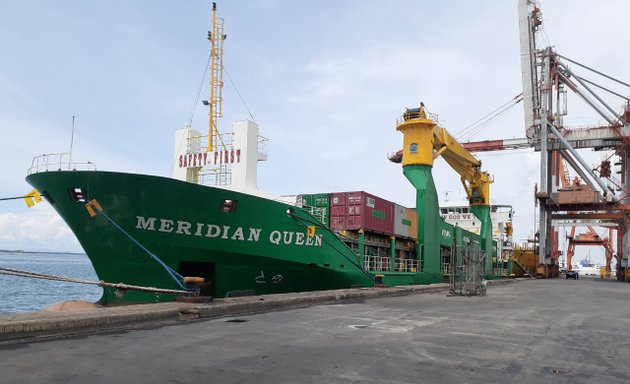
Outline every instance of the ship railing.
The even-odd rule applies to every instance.
[[[188,138],[188,146],[187,148],[189,152],[209,152],[208,149],[209,135],[200,135]],[[213,145],[215,146],[214,150],[217,151],[232,150],[232,144],[233,134],[230,132],[221,134],[221,140],[217,139]]]
[[[419,111],[415,110],[408,110],[403,114],[396,118],[396,126],[400,125],[406,121],[413,119],[417,119],[421,118]],[[428,119],[432,120],[436,123],[440,122],[439,121],[439,118],[437,114],[431,113],[425,110],[425,117]],[[442,126],[444,125],[440,124],[438,124]]]
[[[395,270],[399,272],[417,272],[418,270],[418,260],[416,259],[402,258],[396,258],[395,261]]]
[[[231,185],[232,181],[232,174],[231,169],[228,165],[222,164],[224,165],[218,165],[214,167],[209,169],[205,168],[202,172],[199,173],[197,183],[202,185],[215,186]]]
[[[206,152],[208,148],[208,135],[201,135],[188,138],[188,152]],[[221,134],[221,140],[214,144],[216,146],[215,151],[229,150],[234,149],[233,140],[233,133],[229,132]],[[259,135],[257,137],[257,151],[259,155],[266,158],[268,154],[268,143],[269,139],[263,136]]]
[[[31,166],[28,171],[28,175],[38,173],[51,171],[74,170],[88,170],[92,171],[96,170],[96,166],[91,162],[73,162],[70,153],[54,153],[52,154],[44,154],[33,158],[32,161]]]
[[[443,262],[441,265],[441,271],[444,276],[450,276],[452,273],[452,264],[449,262]]]
[[[257,142],[257,150],[258,154],[266,160],[267,154],[268,156],[268,151],[267,147],[269,139],[260,135],[258,135]]]
[[[391,259],[388,257],[378,256],[364,255],[364,269],[370,271],[391,271]]]

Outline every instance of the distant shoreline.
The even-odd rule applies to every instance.
[[[78,252],[56,251],[42,251],[22,250],[18,250],[0,249],[0,252],[11,253],[21,253],[48,254],[52,254],[73,255],[84,255],[86,254],[82,252]]]

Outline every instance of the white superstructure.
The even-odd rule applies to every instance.
[[[506,234],[506,229],[512,224],[512,207],[508,205],[490,205],[490,213],[492,224],[492,238],[497,241],[499,259],[503,261],[507,261],[512,252],[512,237]],[[444,202],[440,202],[440,215],[448,223],[459,227],[476,234],[480,234],[481,224],[471,211],[468,201],[448,201]]]

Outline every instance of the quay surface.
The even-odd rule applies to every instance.
[[[235,314],[205,319],[193,312],[185,321],[173,319],[150,323],[128,323],[100,331],[87,328],[76,334],[19,338],[0,341],[0,369],[3,383],[39,382],[102,383],[122,382],[151,383],[219,382],[224,383],[329,383],[539,383],[545,380],[557,383],[630,383],[630,309],[626,304],[630,291],[630,285],[607,279],[581,278],[577,281],[561,279],[539,280],[489,286],[486,297],[447,297],[444,289],[422,294],[398,294],[387,297],[362,297],[358,292],[371,290],[348,290],[349,294],[343,301],[333,298],[322,304],[312,297],[285,307],[278,302],[258,311],[241,307]],[[256,298],[259,302],[274,301],[269,296]],[[255,298],[238,298],[244,302]],[[380,289],[378,295],[389,295]]]
[[[80,333],[98,330],[104,330],[140,324],[160,323],[235,315],[319,304],[338,302],[353,299],[367,299],[380,297],[437,292],[446,292],[449,284],[432,284],[396,287],[361,288],[250,296],[214,300],[208,303],[173,302],[93,308],[75,311],[49,312],[45,311],[17,314],[0,315],[0,341],[14,339],[37,338],[59,334]],[[490,281],[490,284],[503,284],[511,282],[510,280]]]

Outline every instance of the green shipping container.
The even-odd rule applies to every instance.
[[[329,226],[330,224],[330,194],[326,193],[321,193],[319,194],[307,194],[299,195],[297,199],[297,204],[307,211],[313,216],[322,222],[324,225]]]

